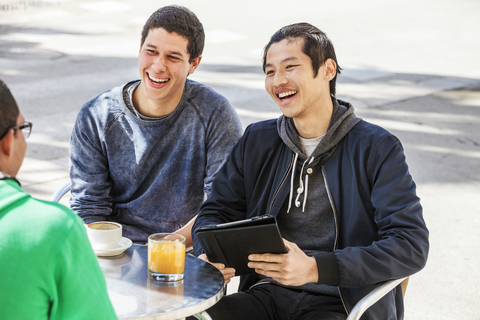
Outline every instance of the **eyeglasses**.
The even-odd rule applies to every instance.
[[[25,139],[29,137],[32,130],[32,123],[30,122],[25,122],[25,123],[21,125],[17,125],[9,127],[0,137],[0,140],[4,138],[11,129],[16,130],[21,130],[23,134]]]

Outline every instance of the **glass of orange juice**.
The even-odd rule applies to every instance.
[[[183,280],[184,276],[185,252],[185,246],[186,240],[182,235],[166,233],[157,233],[149,236],[148,241],[148,275],[150,279],[158,281],[163,281],[167,282]]]

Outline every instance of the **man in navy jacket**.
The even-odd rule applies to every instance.
[[[214,181],[211,195],[203,205],[192,230],[195,253],[206,260],[203,250],[194,233],[198,228],[208,225],[240,220],[266,214],[275,215],[288,252],[284,254],[254,254],[249,256],[249,267],[255,269],[255,275],[241,276],[239,292],[225,297],[208,311],[214,319],[343,319],[360,299],[382,282],[412,275],[425,267],[428,251],[428,235],[415,185],[409,173],[401,143],[394,135],[379,127],[357,118],[350,104],[335,98],[335,80],[340,71],[332,43],[321,30],[307,23],[286,26],[275,33],[265,48],[263,66],[266,76],[265,87],[284,114],[278,119],[256,123],[249,126]],[[362,319],[403,319],[403,298],[399,286],[368,310]],[[227,283],[236,270],[217,263],[213,263],[224,275]]]

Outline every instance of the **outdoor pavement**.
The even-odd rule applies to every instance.
[[[335,45],[338,59],[343,71],[338,80],[337,89],[338,97],[353,103],[359,116],[384,127],[398,136],[404,145],[411,173],[417,184],[430,234],[431,248],[426,269],[411,277],[405,298],[407,319],[480,319],[477,302],[480,297],[480,214],[480,51],[480,2],[468,0],[336,1],[245,1],[231,2],[218,0],[192,1],[176,1],[188,7],[198,15],[206,30],[206,46],[200,67],[191,78],[209,85],[227,97],[236,109],[245,126],[252,122],[280,116],[279,109],[264,90],[264,76],[260,66],[262,49],[272,34],[284,25],[304,21],[312,23],[327,33]],[[171,2],[142,0],[136,1],[0,1],[0,78],[9,85],[27,121],[34,123],[24,164],[18,176],[26,190],[36,197],[48,200],[55,190],[68,181],[68,140],[77,113],[84,102],[102,91],[139,77],[137,63],[141,28],[150,14],[158,8]]]

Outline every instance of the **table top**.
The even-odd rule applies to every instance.
[[[149,280],[147,273],[148,247],[144,245],[134,245],[120,255],[111,257],[98,257],[98,261],[106,279],[108,294],[119,319],[136,319],[149,320],[174,319],[186,317],[203,311],[212,306],[221,299],[224,293],[224,282],[222,274],[212,265],[191,255],[186,254],[184,280],[176,282],[166,283]]]

